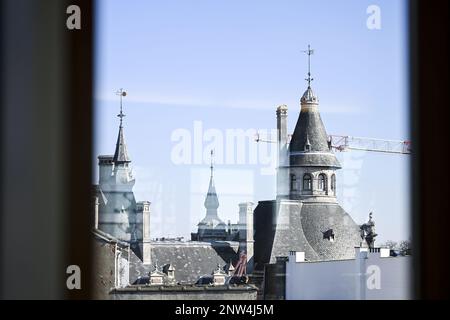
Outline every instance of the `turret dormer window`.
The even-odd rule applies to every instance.
[[[331,189],[334,196],[336,193],[336,177],[334,173],[331,177]]]
[[[305,147],[304,145],[304,151],[309,152],[311,151],[311,144],[309,140],[308,135],[306,137]]]
[[[291,191],[297,191],[297,180],[296,175],[292,174],[291,177],[290,183],[290,187]]]
[[[307,191],[311,191],[312,189],[312,182],[311,175],[309,174],[304,174],[303,179],[303,190]]]
[[[321,191],[326,191],[327,187],[326,189],[326,178],[325,174],[321,173],[320,175],[319,173],[318,182],[318,189]]]

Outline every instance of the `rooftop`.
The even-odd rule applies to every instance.
[[[257,291],[257,287],[253,285],[249,284],[242,284],[238,285],[211,285],[207,286],[203,285],[200,286],[192,285],[132,285],[122,288],[118,288],[112,289],[110,293],[126,293],[149,292],[158,292],[162,291],[167,292],[188,292],[211,291]]]

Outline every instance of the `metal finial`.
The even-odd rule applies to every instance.
[[[311,55],[314,54],[314,50],[313,49],[312,50],[310,45],[308,45],[308,50],[301,51],[308,55],[308,78],[304,79],[308,82],[308,86],[309,88],[311,83],[314,79],[311,76]]]
[[[123,88],[120,88],[115,94],[120,96],[120,113],[117,115],[120,119],[120,127],[122,127],[123,117],[125,117],[125,113],[124,115],[123,110],[122,98],[127,95],[126,91],[123,90]]]
[[[211,156],[210,163],[211,177],[213,176],[213,164],[214,150],[211,150],[210,152]]]

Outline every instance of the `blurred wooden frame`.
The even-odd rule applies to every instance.
[[[2,0],[0,5],[1,63],[1,140],[0,175],[1,181],[0,240],[0,298],[13,299],[89,299],[92,267],[90,239],[91,235],[91,204],[92,123],[94,2],[89,0]],[[67,275],[66,268],[70,265],[78,265],[81,270],[81,290],[68,290],[66,284]],[[67,9],[71,5],[78,5],[81,9],[81,30],[69,30],[66,25]]]
[[[67,290],[67,299],[85,299],[91,297],[91,280],[94,275],[91,243],[92,235],[91,230],[93,226],[92,220],[93,212],[92,184],[93,128],[93,96],[94,74],[94,1],[86,0],[68,1],[68,5],[75,4],[82,9],[82,29],[69,32],[70,41],[69,45],[71,82],[70,89],[71,98],[69,111],[70,135],[69,142],[71,147],[69,158],[71,162],[69,195],[70,199],[69,212],[69,233],[67,265],[72,261],[80,265],[81,270],[85,270],[82,279],[82,290]]]
[[[449,129],[448,57],[449,28],[448,23],[448,1],[436,1],[430,2],[415,0],[410,2],[410,74],[411,130],[411,135],[414,153],[412,157],[411,176],[411,205],[413,217],[413,250],[414,266],[413,270],[415,282],[414,290],[417,298],[432,299],[441,299],[450,297],[449,261],[448,238],[450,230],[449,190],[448,171],[447,173],[449,141],[450,134]]]

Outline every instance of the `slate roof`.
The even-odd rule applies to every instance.
[[[211,174],[207,195],[205,199],[204,204],[205,208],[210,209],[216,209],[219,207],[219,203],[217,194],[214,182],[213,177]]]
[[[321,153],[305,152],[300,153],[292,154],[290,156],[290,166],[302,166],[325,167],[329,167],[338,169],[342,167],[339,162],[333,153],[329,152],[330,153]]]
[[[290,251],[300,251],[305,252],[305,256],[310,260],[319,260],[319,255],[309,243],[307,239],[302,225],[301,212],[302,203],[298,201],[281,201],[276,206],[277,215],[275,219],[276,223],[273,244],[270,256],[270,263],[276,262],[276,257],[287,256]]]
[[[340,164],[331,150],[328,141],[328,137],[318,109],[318,103],[317,98],[309,86],[301,100],[302,108],[289,146],[290,158],[290,166],[322,166],[340,168]]]
[[[318,256],[318,260],[337,260],[354,258],[355,252],[355,247],[359,246],[361,241],[359,226],[353,220],[344,210],[340,205],[336,204],[310,203],[304,203],[301,210],[301,218],[302,226],[305,237],[309,244]],[[330,241],[324,238],[323,233],[332,228],[334,235],[334,241]]]
[[[359,227],[338,203],[328,203],[304,202],[293,200],[283,200],[279,201],[265,201],[258,205],[255,215],[255,257],[258,268],[262,268],[265,263],[276,263],[276,257],[288,256],[289,251],[300,251],[305,252],[305,258],[310,261],[340,260],[354,258],[354,248],[360,245],[361,241]],[[324,233],[332,228],[334,235],[334,242],[324,238]],[[270,223],[271,227],[266,230],[260,230]]]
[[[122,124],[119,128],[118,139],[117,137],[116,147],[113,159],[114,163],[118,164],[123,163],[127,163],[131,162],[130,158],[128,154],[127,148],[124,137],[123,129]]]
[[[152,242],[151,253],[151,264],[157,264],[161,266],[171,263],[175,270],[175,278],[177,282],[194,284],[200,276],[209,275],[216,269],[218,264],[224,266],[231,261],[236,264],[238,257],[238,248],[239,244],[236,242],[175,242]],[[133,283],[139,276],[143,277],[148,276],[148,272],[152,270],[152,266],[143,264],[139,258],[133,254],[131,259],[130,278],[130,283]]]
[[[99,229],[95,229],[95,228],[91,230],[91,231],[96,239],[109,243],[111,243],[116,244],[122,248],[128,248],[129,246],[129,244],[127,242],[120,240],[105,232]]]

